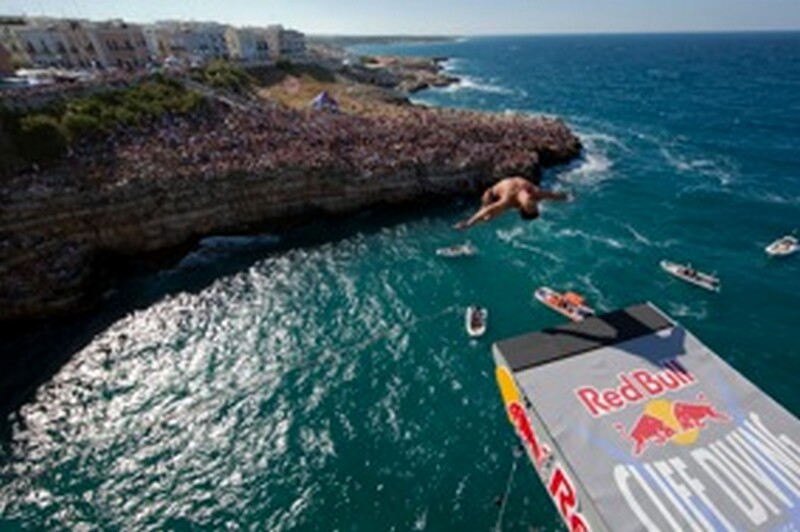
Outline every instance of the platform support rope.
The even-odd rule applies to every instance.
[[[513,482],[514,475],[517,467],[518,459],[521,454],[516,451],[515,449],[513,461],[510,470],[504,493],[500,502],[500,507],[497,520],[493,531],[500,532],[502,528],[502,521],[511,487]]]

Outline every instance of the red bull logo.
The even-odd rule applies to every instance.
[[[726,423],[731,420],[727,415],[706,402],[669,401],[664,399],[651,401],[645,406],[644,411],[634,422],[629,429],[618,423],[614,425],[622,437],[633,442],[632,454],[639,457],[651,444],[662,446],[668,443],[680,445],[688,445],[694,443],[699,436],[699,432],[704,428],[709,421],[717,423]],[[699,395],[698,400],[703,401],[703,396]]]

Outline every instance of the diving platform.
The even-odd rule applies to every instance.
[[[506,413],[535,470],[567,526],[571,531],[800,530],[800,421],[744,377],[688,331],[653,305],[648,303],[494,343],[493,348],[496,376]]]

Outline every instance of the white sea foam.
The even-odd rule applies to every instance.
[[[671,303],[669,305],[669,314],[677,318],[684,317],[690,317],[701,321],[707,317],[707,310],[704,304],[696,302],[691,306],[681,303]]]
[[[673,239],[669,239],[664,241],[656,241],[647,237],[628,224],[623,224],[622,226],[631,233],[635,240],[639,243],[649,247],[666,248],[676,245],[677,241]]]
[[[477,78],[466,75],[460,75],[461,81],[440,90],[447,92],[467,91],[482,92],[505,95],[512,95],[517,93],[513,89]]]
[[[626,245],[614,238],[590,234],[580,230],[570,229],[561,229],[556,234],[557,237],[575,238],[580,238],[586,240],[601,243],[609,247],[616,249],[624,249]]]
[[[554,254],[532,245],[523,242],[513,241],[511,243],[512,247],[519,249],[523,249],[548,259],[555,263],[560,263],[564,262],[561,258]]]
[[[783,205],[800,205],[800,196],[791,196],[783,195],[771,192],[760,192],[762,193],[751,194],[747,194],[747,197],[753,198],[759,201],[772,204]]]
[[[524,234],[524,229],[518,226],[511,229],[500,229],[496,231],[496,234],[499,239],[504,242],[509,243]]]
[[[676,193],[676,198],[680,199],[693,194],[701,194],[705,193],[712,194],[719,194],[721,191],[717,185],[705,182],[707,183],[693,184],[683,187]]]
[[[444,72],[451,73],[463,67],[466,63],[465,59],[459,58],[450,58],[440,63],[440,65]]]
[[[580,135],[585,144],[598,145],[612,145],[629,153],[631,150],[625,143],[618,138],[608,133],[590,132],[592,133],[580,133]]]
[[[526,242],[522,238],[526,231],[521,227],[515,227],[511,229],[502,229],[495,231],[499,240],[510,245],[516,249],[522,249],[543,257],[555,263],[560,263],[564,261],[561,258],[554,254],[544,250],[536,245]]]
[[[643,244],[647,246],[652,246],[654,245],[652,241],[637,231],[631,226],[628,224],[624,224],[624,226],[632,235],[636,241]]]
[[[560,176],[560,180],[571,184],[582,185],[595,185],[605,180],[609,177],[609,170],[612,165],[611,161],[604,155],[599,153],[585,152],[576,164],[573,165]]]
[[[584,287],[584,291],[590,306],[596,310],[600,310],[612,308],[608,303],[604,295],[594,283],[590,275],[584,274],[577,277],[581,282],[581,286]]]
[[[566,170],[559,174],[559,179],[569,184],[593,186],[612,177],[611,169],[613,165],[608,153],[610,146],[616,146],[626,150],[629,149],[618,139],[610,135],[601,133],[580,134],[584,149],[580,159],[568,166]]]
[[[691,173],[706,177],[710,177],[718,181],[720,185],[725,186],[729,185],[734,179],[737,173],[737,169],[735,164],[729,161],[723,160],[715,160],[707,158],[699,158],[683,157],[675,154],[665,147],[660,145],[659,151],[668,164],[681,173]]]
[[[413,526],[413,530],[424,530],[427,525],[427,509],[424,509],[416,516],[415,521]]]

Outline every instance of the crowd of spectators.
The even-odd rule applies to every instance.
[[[471,169],[490,173],[497,177],[514,173],[530,175],[537,170],[540,153],[566,144],[565,135],[571,135],[563,125],[551,119],[416,108],[396,108],[389,112],[366,116],[308,110],[301,111],[270,105],[255,105],[248,109],[231,108],[216,102],[189,116],[165,115],[147,127],[120,129],[100,143],[94,142],[76,147],[70,157],[71,164],[78,165],[82,174],[95,179],[122,182],[135,179],[163,179],[173,177],[214,178],[235,172],[262,175],[298,172],[364,178],[378,177],[408,170],[420,175]]]

